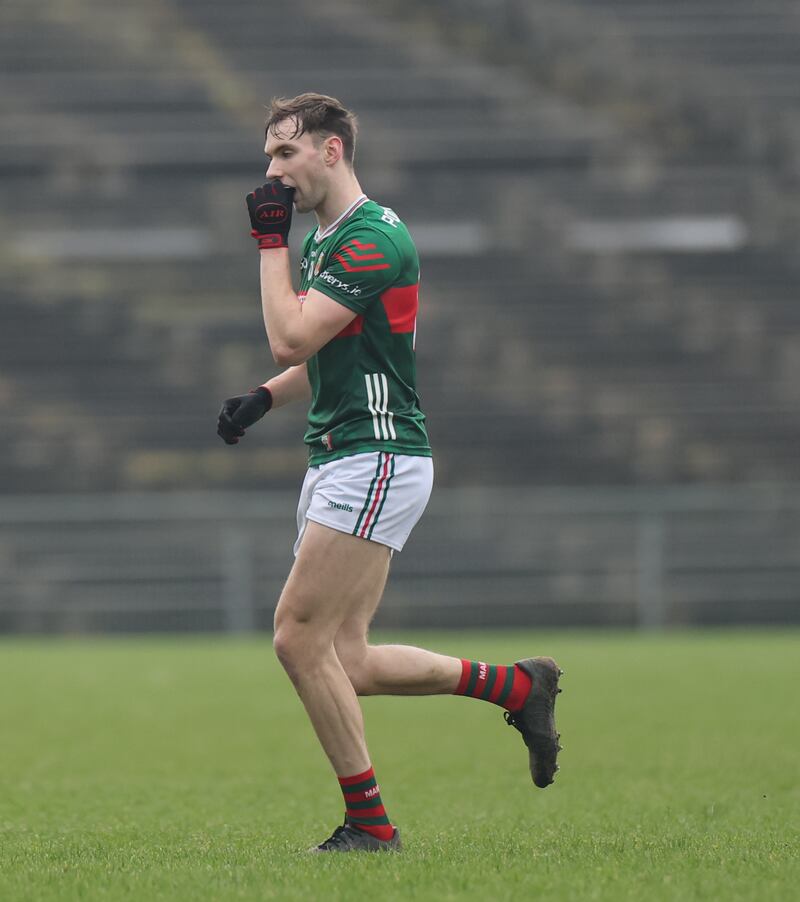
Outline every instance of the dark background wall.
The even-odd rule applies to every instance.
[[[256,259],[246,227],[243,197],[261,178],[264,107],[272,96],[315,90],[337,95],[361,117],[358,170],[366,192],[408,221],[419,246],[424,277],[418,341],[420,388],[435,445],[438,487],[661,487],[666,498],[674,487],[790,485],[800,476],[800,307],[797,303],[800,18],[793,2],[621,0],[378,2],[151,0],[119,7],[95,0],[7,0],[0,11],[0,391],[0,491],[5,496],[132,492],[288,490],[299,484],[304,464],[301,409],[270,417],[238,448],[223,447],[213,425],[221,399],[263,381],[275,371],[260,323]],[[790,525],[779,567],[789,602],[800,596],[800,560]],[[502,567],[503,542],[485,533],[488,571]],[[776,539],[764,528],[748,538],[768,555]],[[295,225],[295,248],[310,220]]]

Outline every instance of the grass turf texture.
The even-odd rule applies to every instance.
[[[800,678],[800,633],[700,633],[663,635],[516,632],[512,634],[446,633],[379,637],[498,663],[537,653],[553,654],[565,669],[558,711],[565,750],[556,784],[543,792],[532,787],[520,735],[503,724],[500,708],[462,697],[364,699],[368,737],[387,812],[402,828],[406,849],[401,856],[308,856],[303,850],[326,837],[341,819],[342,798],[295,696],[264,639],[4,640],[0,645],[0,900],[436,899],[525,898],[623,900],[794,900],[800,884],[798,754],[800,731],[794,697]]]

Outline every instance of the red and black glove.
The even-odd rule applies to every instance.
[[[291,225],[295,189],[284,185],[277,179],[271,179],[266,183],[246,196],[246,200],[252,228],[251,234],[257,241],[260,249],[288,247],[288,236]]]
[[[238,443],[247,428],[260,419],[271,409],[273,400],[271,391],[262,385],[245,395],[233,397],[224,401],[219,414],[217,434],[229,445]]]

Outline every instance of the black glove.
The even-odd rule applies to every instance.
[[[270,179],[267,183],[247,195],[246,200],[252,228],[251,235],[258,241],[259,249],[284,247],[288,247],[288,236],[291,225],[295,189],[284,185],[277,179]]]
[[[245,395],[233,397],[224,401],[219,414],[217,434],[229,445],[236,444],[245,433],[246,429],[264,416],[272,407],[272,393],[263,385]]]

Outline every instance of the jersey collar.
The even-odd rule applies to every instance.
[[[369,200],[365,194],[361,194],[342,214],[323,231],[318,227],[314,236],[315,242],[319,243],[329,236],[348,218],[361,206]]]

